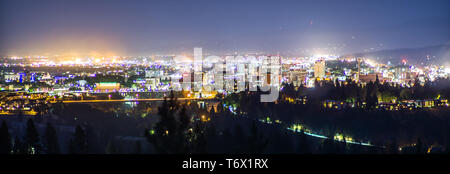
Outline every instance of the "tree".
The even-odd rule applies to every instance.
[[[366,105],[368,109],[374,109],[376,107],[378,100],[377,96],[378,92],[378,86],[371,81],[371,82],[368,83],[366,87],[367,91],[366,96]]]
[[[86,136],[83,129],[78,125],[75,130],[74,136],[72,140],[70,141],[69,148],[70,153],[75,154],[86,154],[88,151],[88,146]]]
[[[7,125],[5,120],[3,120],[0,130],[0,154],[10,154],[11,152],[12,147],[11,143],[11,139]]]
[[[26,153],[29,154],[39,154],[41,149],[41,147],[39,135],[37,130],[32,119],[28,119],[27,124],[26,132],[24,140],[25,141]]]
[[[56,131],[52,124],[48,123],[45,131],[44,140],[44,147],[46,151],[47,154],[58,154],[60,153],[60,149],[57,136]]]
[[[399,99],[403,100],[412,98],[411,97],[411,90],[409,89],[405,89],[407,88],[403,89],[400,91],[399,98]]]
[[[190,119],[191,119],[189,115],[188,116],[186,106],[183,106],[180,111],[179,114],[179,121],[180,125],[179,126],[181,130],[187,130],[189,126],[191,121]]]
[[[206,137],[207,139],[206,130],[206,129],[203,123],[197,123],[194,128],[194,136],[195,136],[192,142],[192,151],[195,153],[207,153],[207,142]]]
[[[146,129],[145,134],[147,139],[153,146],[158,153],[186,153],[189,147],[188,130],[191,118],[186,114],[186,109],[181,109],[181,116],[177,117],[177,113],[179,109],[179,105],[176,98],[172,92],[169,98],[166,98],[158,109],[159,120],[156,124],[152,130]]]
[[[396,154],[400,151],[398,150],[399,148],[396,141],[394,140],[389,144],[388,149],[387,148],[389,154]]]
[[[224,108],[223,107],[223,103],[221,99],[217,107],[217,111],[216,109],[217,114],[221,114],[223,112]]]
[[[378,74],[376,76],[375,85],[378,86],[380,85],[380,83],[379,79]]]
[[[416,154],[423,154],[425,152],[424,145],[423,145],[421,140],[419,137],[418,139],[415,146]]]
[[[350,144],[349,151],[350,154],[358,154],[363,153],[361,146],[362,146],[361,143],[357,143],[359,144]],[[360,142],[358,141],[356,140],[356,142]]]
[[[14,140],[13,150],[13,154],[26,154],[26,149],[24,144],[20,141],[19,137],[16,136]]]
[[[117,154],[118,152],[118,147],[117,149],[116,144],[114,140],[112,139],[110,140],[109,140],[107,145],[106,147],[106,151],[105,149],[106,154]]]
[[[323,139],[322,146],[323,147],[321,147],[324,153],[329,154],[333,154],[337,153],[336,148],[336,144],[332,138],[328,138],[324,140]]]
[[[268,144],[268,140],[264,138],[262,132],[259,131],[256,124],[256,121],[253,121],[252,124],[250,131],[250,135],[248,138],[248,143],[249,147],[247,152],[249,153],[253,153],[258,154],[264,152],[264,151]]]
[[[298,152],[302,154],[307,154],[311,153],[311,150],[307,140],[307,135],[303,132],[305,131],[301,130],[299,140],[298,148]]]
[[[346,154],[347,152],[347,146],[348,146],[347,142],[345,138],[345,135],[343,139],[342,148],[338,150],[342,151],[341,152],[341,153]]]
[[[142,148],[141,141],[136,141],[135,144],[136,148],[135,146],[135,149],[134,153],[137,154],[141,154],[142,152]]]
[[[234,127],[234,129],[231,137],[227,137],[232,141],[232,147],[231,151],[234,153],[244,153],[247,149],[241,144],[243,143],[245,144],[247,140],[246,139],[246,135],[244,131],[240,125],[238,124],[237,123]]]

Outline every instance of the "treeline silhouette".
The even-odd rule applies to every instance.
[[[308,136],[302,132],[298,134],[289,131],[283,126],[264,124],[258,121],[263,116],[270,116],[274,117],[278,115],[282,117],[291,119],[291,121],[297,117],[293,114],[303,112],[302,109],[307,109],[309,105],[298,106],[286,103],[270,103],[250,102],[249,100],[256,99],[260,93],[243,92],[229,96],[238,98],[237,110],[234,113],[226,107],[220,102],[216,108],[199,108],[194,105],[198,104],[183,104],[177,103],[176,98],[172,97],[165,101],[158,110],[161,120],[151,129],[146,129],[145,134],[149,142],[155,147],[156,153],[244,153],[248,154],[255,153],[334,153],[339,154],[362,153],[427,153],[429,148],[433,145],[428,142],[424,142],[420,139],[420,132],[414,132],[419,138],[415,139],[410,145],[406,145],[400,146],[397,142],[395,135],[387,137],[380,136],[380,140],[373,143],[375,146],[371,147],[363,146],[359,144],[352,144],[345,142],[339,142],[329,138],[324,140]],[[331,127],[327,129],[328,133],[324,132],[328,137],[332,137],[339,127]],[[362,129],[365,125],[361,125],[356,131],[363,131],[357,135],[368,137]],[[211,118],[210,121],[203,122],[201,121],[204,116]],[[442,138],[442,132],[438,132],[438,136]],[[230,102],[230,99],[225,99],[224,102]],[[442,148],[439,153],[445,152]],[[446,147],[447,153],[450,148]],[[330,118],[325,116],[324,120]],[[383,117],[380,122],[384,122]],[[322,114],[316,115],[317,118]],[[372,117],[370,120],[377,119]],[[329,123],[333,124],[331,119]],[[291,110],[299,110],[296,112]]]
[[[57,132],[52,124],[48,123],[45,131],[44,135],[40,136],[35,126],[33,119],[27,119],[26,127],[26,131],[24,137],[18,137],[12,138],[9,132],[7,124],[5,120],[3,120],[0,130],[0,153],[3,154],[59,154],[61,153],[59,140],[57,134]],[[86,136],[81,126],[77,126],[69,144],[68,145],[69,153],[74,154],[83,154],[87,153],[87,145],[88,147]]]
[[[300,124],[316,133],[332,137],[337,133],[351,137],[357,141],[369,142],[379,147],[401,146],[404,151],[415,151],[408,148],[420,143],[426,149],[433,147],[441,152],[450,149],[450,136],[448,128],[450,124],[450,111],[448,107],[421,108],[393,110],[388,111],[377,107],[381,102],[392,102],[392,99],[400,100],[441,99],[448,99],[450,95],[450,79],[438,79],[432,82],[428,80],[423,84],[417,82],[410,87],[397,85],[390,83],[380,83],[378,79],[374,82],[370,82],[366,85],[358,84],[350,80],[344,82],[334,81],[316,81],[316,88],[307,88],[303,85],[297,88],[290,84],[283,84],[278,102],[266,103],[260,103],[260,96],[263,92],[250,92],[246,91],[229,95],[223,100],[227,105],[236,107],[236,112],[255,120],[264,119],[269,116],[272,120],[279,120],[287,126],[291,124]],[[353,103],[355,107],[346,107],[339,110],[326,108],[323,102],[327,100],[335,100],[339,103],[344,102]],[[288,99],[295,99],[295,103]]]

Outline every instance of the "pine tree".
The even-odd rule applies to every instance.
[[[112,139],[110,140],[109,140],[107,145],[106,148],[106,154],[117,154],[118,152],[116,145],[113,139]]]
[[[141,154],[142,152],[142,146],[141,141],[136,141],[135,143],[136,147],[135,148],[135,152],[133,153],[137,154]]]
[[[179,114],[179,120],[180,126],[179,124],[179,129],[184,130],[188,129],[189,125],[191,121],[190,119],[191,119],[189,115],[188,116],[186,106],[183,106],[180,111]]]
[[[347,145],[348,145],[346,140],[344,135],[343,138],[344,136],[342,146],[341,153],[346,154],[347,152]]]
[[[259,131],[256,124],[256,121],[253,121],[252,124],[250,131],[250,135],[248,138],[249,146],[248,153],[254,153],[258,154],[263,153],[269,143],[267,139],[264,138],[262,132]]]
[[[11,143],[11,139],[7,125],[5,120],[3,120],[0,130],[0,154],[11,154],[12,145]]]
[[[162,104],[158,109],[158,115],[160,116],[160,120],[156,124],[153,130],[146,129],[145,134],[148,141],[153,144],[153,146],[158,153],[186,153],[190,150],[189,148],[189,144],[194,136],[190,136],[191,133],[188,132],[188,130],[191,120],[190,116],[186,114],[186,106],[183,106],[179,112],[180,106],[177,101],[177,99],[172,92],[169,98],[164,100]],[[197,106],[193,103],[189,106],[193,112],[199,112],[198,110],[194,111]]]
[[[378,74],[376,76],[375,85],[378,86],[380,85],[380,83],[379,79]]]
[[[376,84],[375,85],[372,81],[370,82],[369,82],[366,88],[367,88],[366,99],[366,105],[368,109],[374,109],[376,107],[378,100],[377,96],[378,90],[378,88]]]
[[[216,112],[214,106],[212,105],[209,110],[208,112],[211,114],[214,114]]]
[[[301,130],[299,139],[298,150],[299,148],[298,152],[302,154],[310,154],[311,152],[307,139],[307,135],[305,134],[303,130]]]
[[[332,138],[328,138],[324,140],[323,139],[322,145],[322,149],[324,153],[329,154],[335,154],[336,152],[336,145],[333,139]]]
[[[216,110],[217,114],[221,114],[223,112],[224,108],[223,107],[223,103],[221,99],[217,107],[217,112]]]
[[[78,125],[76,128],[73,139],[70,141],[69,148],[70,153],[75,154],[86,154],[88,151],[88,146],[86,136],[82,128]]]
[[[205,131],[206,131],[204,126],[203,123],[197,123],[195,126],[194,130],[195,134],[195,138],[193,143],[191,144],[193,145],[192,149],[194,153],[206,153],[207,151],[207,144],[206,135]]]
[[[25,141],[26,153],[29,154],[39,154],[41,149],[40,140],[38,132],[36,128],[32,119],[28,119],[27,124],[26,132],[24,140]]]
[[[237,123],[234,127],[233,135],[232,135],[231,139],[233,143],[232,142],[233,149],[231,150],[235,153],[242,153],[246,151],[246,149],[242,146],[239,144],[245,143],[246,139],[246,135],[244,131],[240,125],[238,124]]]
[[[394,140],[389,144],[388,149],[387,148],[389,154],[398,154],[399,150],[398,150],[399,148],[396,142],[396,140]]]
[[[26,148],[24,144],[20,141],[19,137],[16,136],[14,140],[13,149],[13,154],[26,154]]]
[[[416,154],[420,154],[424,153],[424,148],[422,142],[420,138],[418,138],[418,139],[415,146]]]
[[[47,154],[58,154],[60,153],[60,149],[56,132],[55,128],[51,125],[53,124],[48,123],[47,126],[44,137],[44,145]]]

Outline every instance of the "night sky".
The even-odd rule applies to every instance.
[[[33,55],[38,54],[51,55],[55,54],[70,55],[117,55],[126,56],[174,53],[191,53],[194,47],[202,47],[205,51],[215,54],[238,52],[256,52],[296,54],[321,53],[348,53],[400,48],[413,48],[444,44],[449,44],[450,22],[450,0],[360,0],[356,1],[342,0],[291,0],[171,0],[150,0],[146,1],[129,0],[0,0],[0,55]]]

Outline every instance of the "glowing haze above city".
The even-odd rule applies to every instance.
[[[406,0],[390,1],[325,1],[285,1],[278,3],[265,0],[244,2],[235,0],[223,2],[202,0],[174,2],[161,1],[117,0],[100,1],[70,0],[63,1],[45,0],[36,3],[26,0],[5,0],[0,3],[0,22],[2,27],[0,31],[0,56],[92,56],[96,57],[111,56],[146,56],[162,54],[192,54],[193,47],[202,47],[212,54],[249,53],[279,53],[289,55],[302,56],[314,54],[339,54],[368,52],[404,48],[418,48],[437,45],[445,45],[449,43],[449,0],[425,1]]]

